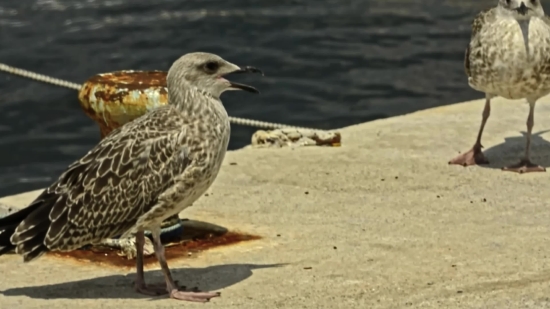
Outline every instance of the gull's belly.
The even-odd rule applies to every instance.
[[[143,228],[148,229],[158,226],[167,218],[179,213],[190,206],[205,193],[215,180],[221,168],[229,141],[230,133],[229,119],[227,119],[226,124],[211,128],[213,131],[209,133],[214,135],[204,136],[203,143],[197,143],[198,147],[189,149],[189,154],[191,161],[196,161],[180,176],[185,178],[176,180],[175,184],[162,194],[166,194],[160,207],[154,207],[146,213],[142,215],[138,224],[133,229]],[[192,172],[187,172],[192,168]]]
[[[477,90],[511,99],[519,99],[529,97],[537,98],[550,93],[550,28],[541,20],[535,17],[529,24],[528,29],[529,49],[527,50],[523,34],[519,23],[511,18],[497,22],[480,32],[470,45],[470,75],[468,80],[471,87]]]
[[[191,205],[204,194],[213,183],[217,177],[224,159],[229,141],[230,134],[229,127],[229,123],[227,123],[227,129],[220,130],[218,133],[222,137],[212,145],[213,151],[205,153],[204,159],[206,163],[201,171],[195,174],[196,177],[193,182],[193,186],[186,191],[184,195],[172,205],[160,219],[161,221],[169,217],[182,211]],[[213,141],[218,139],[212,138]]]

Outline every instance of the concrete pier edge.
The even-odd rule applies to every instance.
[[[230,229],[260,235],[262,239],[212,250],[170,262],[174,275],[184,286],[221,291],[223,295],[205,306],[228,308],[550,308],[550,189],[550,172],[520,175],[499,170],[503,166],[518,161],[524,149],[528,106],[525,101],[512,101],[496,98],[482,140],[489,165],[467,167],[447,165],[448,160],[473,146],[481,118],[483,100],[454,104],[342,128],[342,147],[312,147],[272,149],[244,149],[228,152],[219,176],[209,193],[181,215],[221,225]],[[203,304],[181,303],[162,296],[154,299],[134,293],[132,286],[135,274],[133,269],[119,269],[79,263],[47,256],[31,263],[23,263],[19,255],[0,256],[0,308],[61,308],[80,306],[87,308],[170,308],[178,306],[205,308]],[[546,97],[537,102],[531,160],[550,168],[550,98]],[[17,207],[25,207],[41,190],[1,198],[0,202]],[[163,282],[158,266],[147,270],[146,280]]]

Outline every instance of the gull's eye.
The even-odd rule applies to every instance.
[[[213,73],[217,71],[219,67],[219,63],[218,63],[214,61],[208,61],[204,66],[205,71],[209,73]]]
[[[530,0],[531,4],[536,5],[537,4],[537,0],[531,0],[531,2]]]

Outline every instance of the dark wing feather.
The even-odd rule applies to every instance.
[[[470,43],[466,49],[465,53],[464,62],[464,66],[467,76],[471,76],[470,65],[470,60],[471,44],[474,39],[477,35],[487,23],[494,21],[496,17],[495,14],[495,7],[490,9],[483,10],[479,13],[478,13],[472,22],[471,27],[472,31],[471,32],[471,38]]]
[[[11,237],[14,233],[18,225],[28,216],[34,212],[41,207],[44,196],[44,191],[37,199],[27,207],[0,219],[0,247],[2,248],[0,251],[0,256],[15,249],[15,245],[12,244],[10,240]],[[27,251],[32,251],[31,249],[36,245],[30,244]],[[44,235],[46,231],[42,231]]]
[[[479,12],[476,16],[473,21],[471,26],[472,30],[471,34],[471,38],[475,37],[487,23],[493,22],[496,18],[495,12],[496,14],[495,8],[490,8],[492,9],[486,9]]]
[[[182,130],[186,123],[170,105],[153,111],[115,130],[79,160],[70,165],[57,181],[42,193],[43,205],[26,217],[17,228],[11,240],[19,252],[23,254],[29,250],[28,244],[43,244],[50,250],[73,250],[83,245],[121,234],[135,224],[137,218],[155,204],[156,198],[164,191],[173,184],[173,177],[183,172],[188,162],[181,155],[182,147],[186,146],[186,137]]]
[[[465,53],[464,62],[464,66],[466,74],[469,78],[471,76],[470,65],[470,59],[469,61],[470,53],[470,46],[467,46]]]
[[[544,59],[540,65],[540,66],[537,71],[537,72],[541,77],[540,84],[544,84],[545,83],[550,79],[550,56],[548,53],[544,53],[543,56]],[[545,15],[542,19],[546,24],[549,28],[550,26],[550,17]]]

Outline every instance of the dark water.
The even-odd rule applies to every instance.
[[[234,63],[257,66],[266,72],[266,77],[244,76],[238,80],[255,85],[263,92],[260,96],[230,92],[222,97],[230,115],[255,119],[322,128],[336,128],[475,98],[482,96],[468,87],[462,64],[465,47],[469,38],[471,19],[480,9],[495,5],[496,0],[220,0],[77,0],[1,0],[0,5],[0,62],[76,82],[82,82],[95,73],[124,69],[167,69],[180,54],[192,51],[206,51],[216,53]],[[0,73],[0,196],[43,187],[55,179],[70,162],[82,155],[99,140],[98,128],[80,109],[75,91],[56,87]],[[248,144],[254,128],[234,126],[230,148],[235,149]]]

